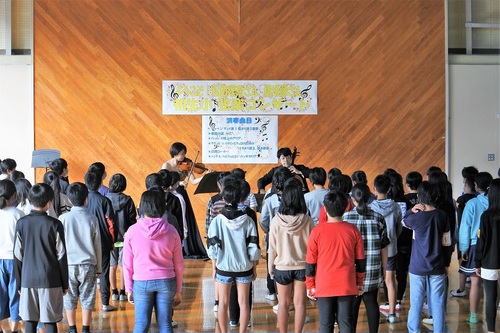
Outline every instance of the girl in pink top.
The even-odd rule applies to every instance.
[[[159,332],[173,332],[171,324],[172,307],[180,304],[183,273],[183,259],[181,241],[175,228],[162,218],[165,210],[164,194],[158,191],[147,191],[142,194],[140,205],[140,209],[144,216],[128,229],[125,238],[123,253],[123,271],[125,278],[125,285],[129,302],[135,305],[135,316],[134,333],[145,332],[149,331],[153,306],[155,306],[155,311]]]

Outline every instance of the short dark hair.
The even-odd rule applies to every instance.
[[[162,217],[165,212],[166,208],[164,194],[160,191],[150,190],[143,192],[140,201],[140,209],[141,213],[148,217],[155,218]]]
[[[170,184],[165,184],[166,187],[168,187],[180,181],[180,174],[177,172],[173,172],[171,173],[172,179]]]
[[[474,176],[478,174],[479,172],[479,171],[476,167],[472,166],[466,166],[468,167],[464,167],[461,172],[463,178],[465,178],[468,176]]]
[[[417,171],[411,171],[406,175],[406,179],[405,180],[411,190],[417,190],[418,187],[423,180],[423,178],[421,174]]]
[[[127,186],[127,182],[125,177],[123,174],[117,173],[112,176],[109,181],[109,189],[111,193],[119,193],[124,192]]]
[[[145,181],[145,185],[147,190],[152,190],[163,189],[164,185],[162,177],[157,173],[151,173],[146,177]],[[170,186],[170,183],[165,186]]]
[[[50,185],[43,183],[38,183],[33,185],[29,193],[28,198],[30,202],[34,207],[38,208],[42,208],[46,206],[48,202],[54,200],[54,192]]]
[[[185,145],[183,143],[179,142],[174,142],[171,146],[169,152],[171,156],[172,157],[178,155],[183,149],[185,153],[187,153],[187,149]]]
[[[315,167],[311,169],[309,174],[309,178],[313,184],[324,186],[326,182],[327,175],[325,169],[321,167]]]
[[[285,181],[283,189],[283,193],[281,197],[281,203],[279,209],[279,213],[285,215],[297,215],[301,213],[307,213],[307,207],[305,202],[304,195],[302,188],[302,184],[300,184],[298,180],[294,178],[290,178]]]
[[[292,156],[292,153],[290,149],[291,148],[285,147],[281,148],[277,151],[277,158],[281,158],[279,157],[284,156],[286,157],[288,156]]]
[[[102,183],[102,175],[95,171],[88,170],[84,178],[86,186],[88,187],[89,191],[97,191],[101,185]]]
[[[374,180],[374,187],[376,191],[382,194],[387,194],[389,191],[391,187],[391,181],[389,177],[389,176],[382,174],[381,175],[377,175]]]
[[[49,166],[51,170],[55,172],[60,176],[63,172],[63,170],[67,168],[68,166],[67,161],[61,158],[59,158],[50,162]]]
[[[422,181],[417,190],[417,196],[418,200],[420,203],[430,205],[434,207],[437,207],[439,200],[439,195],[437,185],[432,184],[428,181]]]
[[[328,173],[327,177],[329,182],[331,182],[331,181],[334,177],[342,174],[342,171],[338,168],[334,167],[329,170]]]
[[[327,212],[329,216],[334,217],[338,217],[342,216],[345,211],[347,207],[348,202],[348,198],[347,194],[338,190],[334,190],[327,193],[324,198],[323,203]]]
[[[217,182],[219,185],[223,185],[223,181],[225,177],[231,175],[231,172],[220,172],[217,176]]]
[[[247,198],[250,193],[251,189],[249,183],[245,180],[241,180],[241,198],[240,202],[244,202],[246,198]]]
[[[429,177],[432,173],[437,172],[442,172],[442,169],[440,167],[436,166],[431,166],[427,169],[426,174]]]
[[[234,208],[236,208],[238,204],[241,200],[241,188],[238,184],[234,183],[225,186],[221,194],[222,197],[226,203],[226,204],[231,206]]]
[[[352,177],[351,175],[352,180],[355,184],[362,183],[362,184],[366,184],[368,183],[366,173],[362,170],[358,170],[354,172],[353,171]]]
[[[106,171],[105,169],[105,165],[101,162],[95,162],[91,164],[88,169],[88,172],[93,172],[98,174],[100,178],[103,178]]]
[[[74,206],[81,207],[85,205],[85,201],[88,196],[88,189],[86,185],[80,182],[74,182],[69,185],[67,189],[66,193],[71,202]]]
[[[341,191],[347,194],[351,191],[353,186],[351,178],[347,175],[342,174],[332,178],[329,184],[329,189],[330,191],[335,190]]]
[[[245,179],[245,177],[246,171],[240,168],[235,168],[230,171],[231,174],[240,179],[246,180]]]
[[[469,175],[464,178],[464,183],[468,186],[470,187],[471,191],[475,192],[476,191],[475,186],[475,175]]]
[[[165,169],[161,169],[158,173],[158,174],[162,179],[163,188],[167,188],[171,185],[172,181],[172,174],[169,170]]]
[[[293,176],[291,172],[288,168],[284,167],[278,167],[273,174],[272,183],[273,188],[277,191],[283,191],[283,189],[285,181]]]
[[[17,165],[16,161],[10,158],[6,158],[0,162],[0,168],[2,173],[6,173],[7,171],[11,171],[15,169],[17,166]]]

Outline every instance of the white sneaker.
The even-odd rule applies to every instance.
[[[112,301],[116,301],[119,300],[119,296],[120,298],[119,294],[112,294],[112,298],[111,296]]]
[[[117,309],[112,305],[103,305],[102,307],[102,311],[104,312],[113,311]]]
[[[463,297],[467,296],[467,292],[464,290],[462,291],[459,289],[455,290],[451,290],[450,292],[451,296],[456,297]]]
[[[424,310],[428,310],[428,303],[426,302],[424,302],[422,308]]]
[[[389,314],[387,320],[387,322],[393,324],[391,323],[396,323],[397,319],[396,315],[394,314]]]
[[[279,305],[280,304],[277,304],[273,306],[273,312],[278,313]],[[293,311],[294,310],[294,306],[292,303],[289,307],[289,311]]]
[[[305,318],[304,324],[306,324],[310,322],[311,321],[309,316],[306,315]]]
[[[432,325],[433,325],[433,318],[431,317],[427,317],[429,318],[424,318],[422,321],[423,324]]]
[[[274,294],[269,294],[265,295],[265,299],[269,300],[270,301],[276,301],[277,299],[275,292]]]
[[[120,294],[119,297],[119,301],[128,301],[128,299],[127,295],[124,294]]]
[[[236,321],[230,321],[229,323],[230,327],[236,327],[240,324]]]
[[[219,305],[217,304],[216,303],[213,307],[213,311],[216,312],[218,312]]]
[[[388,302],[386,302],[386,303],[379,306],[379,310],[382,311],[389,311],[390,307]],[[399,302],[397,302],[395,308],[396,311],[400,311],[401,309],[401,303]]]

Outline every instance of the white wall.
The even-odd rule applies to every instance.
[[[34,178],[34,171],[31,167],[31,155],[34,149],[34,121],[33,78],[33,65],[0,65],[0,159],[9,158],[16,160],[18,166],[17,170],[24,172],[27,179],[33,182]]]
[[[462,182],[461,171],[464,166],[474,165],[481,171],[490,172],[496,179],[500,162],[500,65],[482,65],[456,64],[449,67],[450,82],[449,87],[450,94],[449,98],[450,114],[450,164],[449,171],[450,180],[453,184],[454,198],[458,197],[462,190]],[[488,161],[486,156],[490,153],[495,154],[495,162]]]

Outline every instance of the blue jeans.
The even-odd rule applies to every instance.
[[[133,290],[133,295],[135,311],[135,316],[134,333],[148,333],[150,326],[153,307],[155,308],[155,315],[158,326],[159,333],[173,333],[171,324],[172,318],[172,312],[174,296],[176,291],[176,278],[169,279],[138,281],[134,281]]]
[[[409,333],[419,333],[420,330],[421,313],[425,295],[427,293],[428,303],[432,305],[432,315],[433,319],[434,333],[440,333],[445,332],[445,328],[447,279],[446,274],[438,275],[429,275],[425,276],[415,275],[410,273],[410,309],[408,315],[408,320],[407,325]]]
[[[20,296],[18,292],[17,292],[15,276],[14,275],[13,266],[14,260],[5,259],[1,259],[0,262],[0,320],[11,318],[12,321],[20,321],[21,319],[19,315],[19,304]]]

